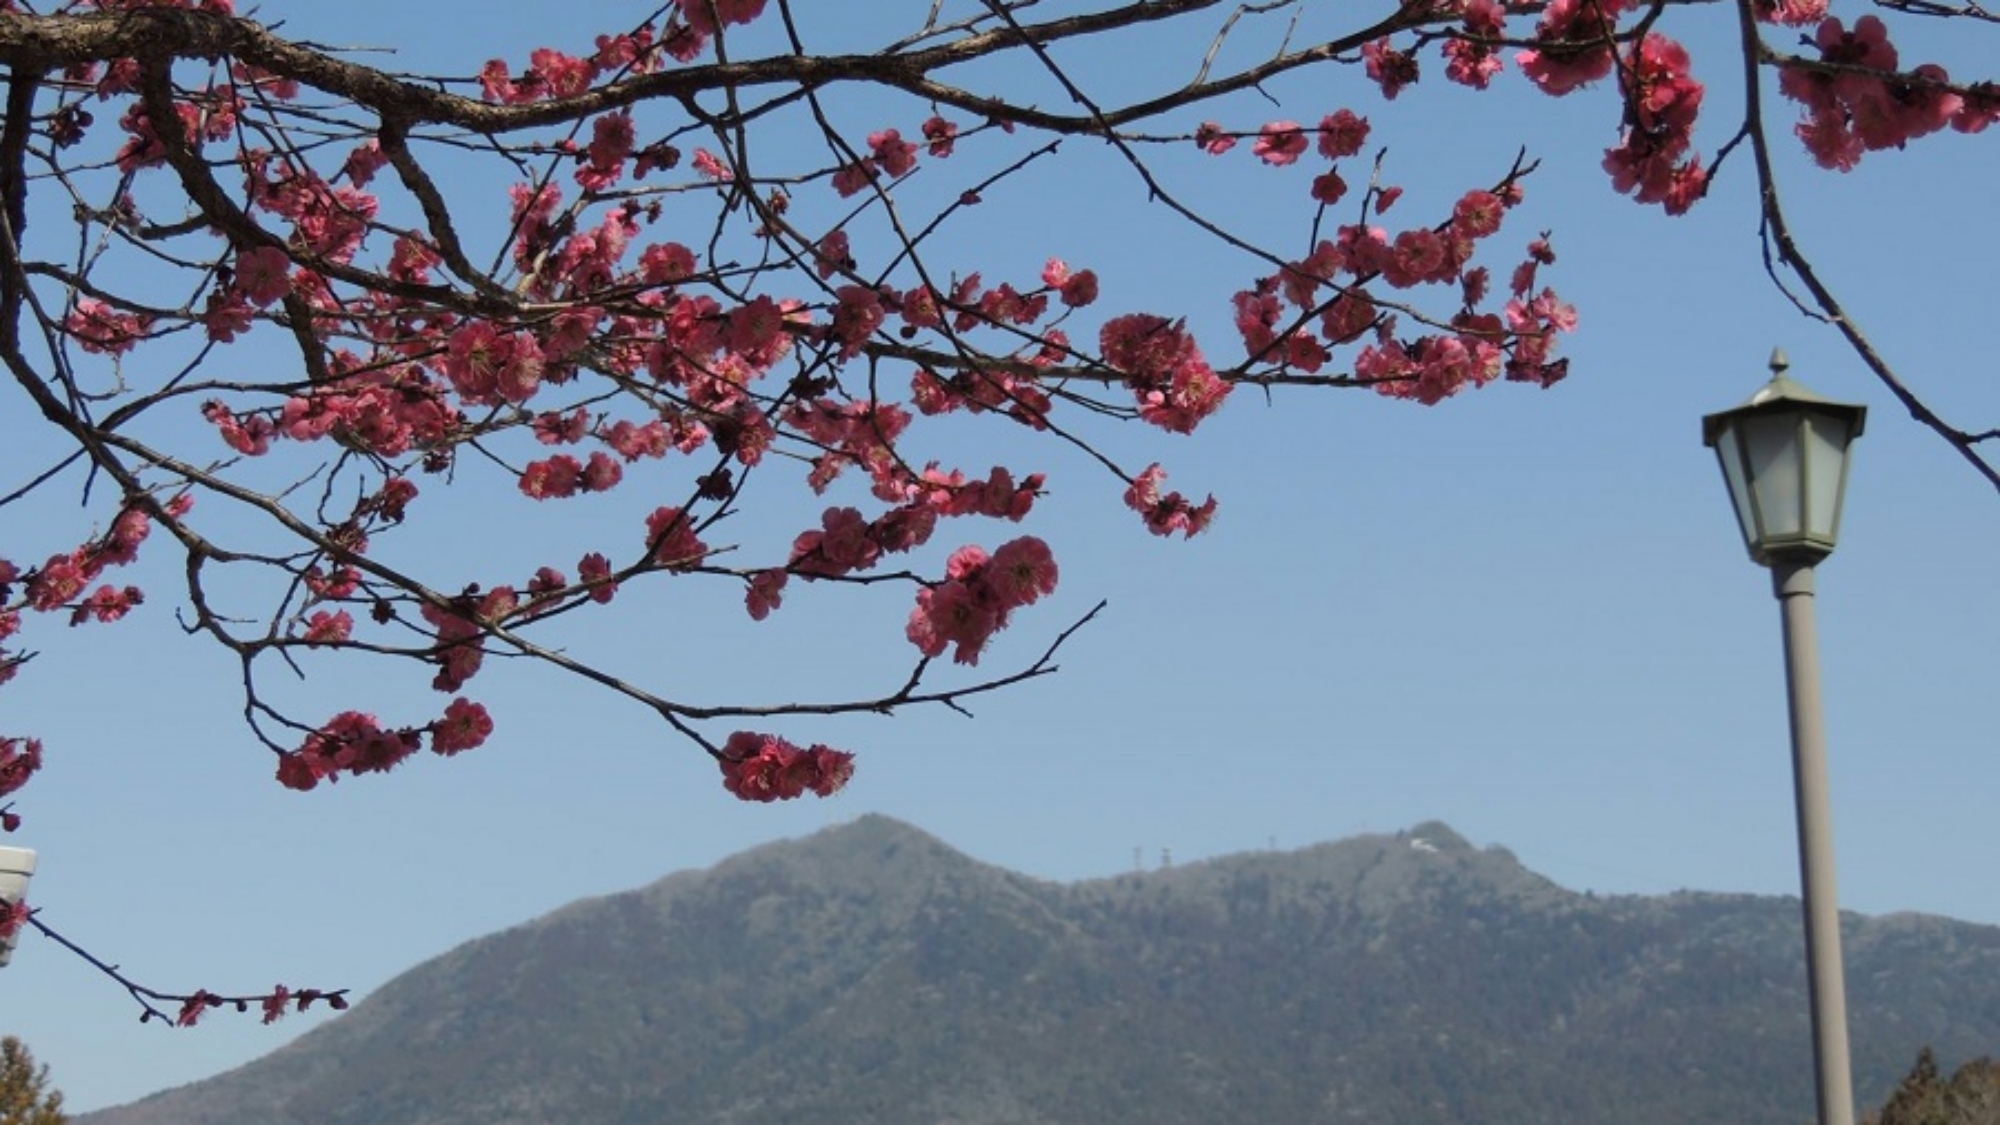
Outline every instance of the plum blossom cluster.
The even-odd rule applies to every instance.
[[[1485,89],[1505,67],[1498,48],[1505,30],[1505,8],[1498,0],[1467,0],[1463,7],[1464,19],[1458,34],[1448,37],[1442,48],[1447,64],[1446,73],[1449,81],[1475,89]]]
[[[1186,539],[1207,529],[1214,517],[1217,507],[1216,498],[1211,494],[1198,506],[1177,490],[1162,494],[1159,486],[1168,474],[1158,463],[1154,463],[1135,477],[1124,494],[1124,502],[1130,508],[1139,513],[1152,533],[1164,537],[1179,533]]]
[[[479,74],[480,91],[489,100],[513,106],[582,95],[607,74],[646,74],[660,68],[668,55],[684,61],[697,55],[704,47],[709,30],[697,32],[685,22],[669,23],[664,37],[658,36],[649,24],[632,33],[597,36],[596,52],[581,58],[550,47],[533,50],[528,66],[514,73],[503,59],[489,59]],[[594,161],[603,155],[601,151],[592,153]],[[739,5],[723,4],[725,10]]]
[[[893,179],[899,179],[914,170],[917,160],[917,145],[903,138],[899,130],[888,128],[869,134],[867,138],[868,155],[843,165],[833,173],[830,182],[837,193],[845,199],[865,190],[883,176]]]
[[[1010,541],[989,554],[975,544],[960,548],[948,560],[945,580],[921,588],[906,630],[907,638],[928,658],[939,657],[950,647],[957,663],[976,664],[990,637],[1006,626],[1013,610],[1033,603],[1056,590],[1059,569],[1046,542],[1030,535]]]
[[[102,300],[85,297],[78,299],[64,322],[64,330],[85,352],[118,356],[128,353],[149,334],[154,322],[150,315],[140,312],[121,312]]]
[[[1683,213],[1707,191],[1707,176],[1699,156],[1692,152],[1692,134],[1705,88],[1690,75],[1688,54],[1676,41],[1652,31],[1622,50],[1618,45],[1618,19],[1635,7],[1631,0],[1554,0],[1544,8],[1531,46],[1514,57],[1524,76],[1542,92],[1561,97],[1616,73],[1626,109],[1620,144],[1606,152],[1604,166],[1617,190],[1643,203],[1661,203],[1670,215]],[[1445,43],[1449,76],[1463,84],[1484,88],[1503,65],[1494,48],[1503,30],[1502,12],[1494,4],[1467,4],[1465,30]],[[1765,12],[1766,18],[1797,21],[1796,4]]]
[[[772,608],[789,572],[811,577],[840,577],[874,568],[886,554],[908,551],[927,542],[935,527],[936,511],[926,507],[897,508],[871,521],[854,507],[842,506],[825,509],[820,527],[800,533],[794,541],[788,566],[764,579],[761,587],[752,579],[753,596],[766,600],[761,611],[753,601],[751,615],[759,620]]]
[[[1708,178],[1698,154],[1691,153],[1693,131],[1704,94],[1704,87],[1689,74],[1689,55],[1681,44],[1661,34],[1651,32],[1625,53],[1617,73],[1628,109],[1622,144],[1607,152],[1604,163],[1616,189],[1643,203],[1661,203],[1669,214],[1683,214],[1707,192]]]
[[[0,943],[8,942],[14,939],[22,927],[26,925],[32,912],[26,900],[20,899],[12,902],[0,902]]]
[[[5,799],[25,786],[34,773],[38,771],[42,762],[42,743],[36,738],[0,736],[0,831],[12,832],[18,829],[21,820]]]
[[[1949,128],[1975,134],[2000,119],[2000,88],[1986,82],[1962,94],[1951,89],[1948,71],[1935,64],[1922,64],[1907,73],[1899,73],[1900,57],[1881,18],[1867,14],[1850,28],[1832,16],[1819,23],[1811,41],[1819,53],[1819,61],[1836,67],[1822,70],[1808,65],[1789,65],[1780,72],[1780,90],[1804,107],[1804,117],[1795,131],[1822,167],[1844,171],[1852,169],[1866,152],[1902,147],[1909,141]]]
[[[460,411],[448,401],[438,383],[413,364],[386,366],[363,363],[349,353],[335,356],[329,366],[333,373],[325,382],[288,398],[280,408],[235,412],[219,399],[203,404],[203,417],[216,427],[224,443],[240,454],[257,457],[269,452],[273,439],[309,442],[330,438],[349,448],[392,460],[414,451],[422,453],[441,448],[461,423]]]
[[[726,790],[741,800],[762,803],[794,799],[809,791],[820,797],[832,796],[846,785],[853,773],[853,755],[818,744],[803,748],[775,735],[738,731],[731,735],[717,756]]]
[[[1538,266],[1554,259],[1545,239],[1536,239],[1515,274],[1512,295],[1500,312],[1478,310],[1489,292],[1488,270],[1471,265],[1480,242],[1499,232],[1506,212],[1524,197],[1513,176],[1497,189],[1465,192],[1445,222],[1397,231],[1364,223],[1344,224],[1306,256],[1234,295],[1236,326],[1252,362],[1271,362],[1312,375],[1330,363],[1335,349],[1361,342],[1353,372],[1385,395],[1431,404],[1502,377],[1549,386],[1564,376],[1567,364],[1553,355],[1557,335],[1574,330],[1576,313],[1551,290],[1533,291]],[[1185,431],[1219,403],[1228,390],[1186,340],[1180,325],[1157,318],[1125,317],[1106,323],[1102,345],[1107,362],[1141,374],[1141,414],[1170,429]],[[1368,121],[1344,110],[1324,118],[1315,131],[1286,120],[1265,125],[1253,150],[1267,165],[1288,166],[1306,151],[1308,134],[1316,134],[1319,154],[1335,161],[1358,153],[1369,133]],[[1399,290],[1434,284],[1456,286],[1464,306],[1437,330],[1406,339],[1397,335],[1398,319],[1370,287],[1376,284]],[[1170,497],[1159,507],[1150,481],[1141,479],[1127,494],[1127,504],[1145,510],[1155,532],[1198,530],[1206,521],[1182,497]],[[1323,203],[1338,201],[1347,190],[1337,165],[1314,181],[1312,195]],[[1699,89],[1675,85],[1668,76],[1650,98],[1670,117],[1678,94],[1699,102]],[[1370,188],[1377,217],[1395,204],[1400,188]],[[1218,127],[1207,127],[1205,147],[1213,153],[1230,148]],[[1167,380],[1167,369],[1183,373]]]
[[[448,757],[483,744],[494,728],[485,706],[460,697],[447,706],[443,716],[425,728],[388,729],[380,725],[374,715],[352,711],[342,712],[308,735],[298,750],[280,753],[277,776],[283,786],[304,792],[315,788],[321,781],[336,782],[342,774],[387,773],[421,748],[427,734],[432,752]]]
[[[1139,313],[1122,315],[1106,322],[1099,335],[1104,362],[1118,371],[1134,394],[1140,418],[1171,432],[1191,434],[1201,422],[1219,410],[1230,394],[1231,385],[1220,377],[1208,363],[1181,321],[1171,321],[1156,315]]]
[[[1291,120],[1272,121],[1258,129],[1252,151],[1262,162],[1279,168],[1292,165],[1313,146],[1321,156],[1334,163],[1333,167],[1315,177],[1311,185],[1311,197],[1319,204],[1330,206],[1344,199],[1349,186],[1339,173],[1338,161],[1359,153],[1370,135],[1370,123],[1346,108],[1324,117],[1313,129]],[[1195,143],[1209,155],[1221,155],[1235,147],[1237,138],[1215,122],[1205,122],[1195,131]]]
[[[1543,10],[1535,35],[1535,45],[1518,53],[1514,59],[1525,77],[1544,93],[1559,97],[1601,80],[1611,73],[1616,58],[1615,35],[1618,17],[1632,8],[1632,0],[1553,0]]]
[[[501,58],[488,61],[478,76],[483,95],[491,101],[516,105],[583,95],[606,78],[650,73],[661,68],[669,58],[685,64],[698,58],[723,26],[749,24],[763,14],[768,0],[674,0],[669,7],[672,16],[657,33],[649,24],[631,32],[596,36],[596,51],[586,56],[574,56],[546,46],[532,52],[528,66],[516,73]]]

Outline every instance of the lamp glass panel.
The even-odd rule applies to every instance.
[[[1756,523],[1751,503],[1749,483],[1746,477],[1740,434],[1733,425],[1725,430],[1715,444],[1727,488],[1739,522],[1739,527],[1747,545],[1756,539]]]
[[[1830,415],[1814,414],[1808,416],[1805,431],[1805,470],[1808,489],[1807,529],[1814,537],[1831,542],[1837,533],[1843,468],[1851,433],[1847,419]]]
[[[1739,420],[1747,457],[1747,465],[1762,538],[1797,536],[1803,530],[1801,510],[1806,499],[1802,494],[1800,435],[1801,423],[1797,414],[1770,413],[1749,415]]]

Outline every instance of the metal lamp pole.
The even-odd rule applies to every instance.
[[[1782,617],[1819,1125],[1853,1125],[1853,1099],[1815,615],[1815,565],[1833,551],[1837,538],[1851,442],[1863,431],[1866,408],[1822,399],[1785,376],[1789,361],[1777,351],[1770,362],[1774,378],[1744,405],[1704,418],[1704,441],[1717,452],[1748,550],[1754,561],[1770,569]]]
[[[1819,1118],[1821,1125],[1853,1125],[1854,1118],[1842,950],[1840,937],[1825,732],[1821,695],[1815,615],[1814,565],[1810,562],[1775,562],[1772,566],[1774,591],[1781,605],[1791,733],[1797,827]]]

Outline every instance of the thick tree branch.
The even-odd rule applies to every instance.
[[[1942,437],[1995,489],[2000,491],[2000,465],[1987,460],[1978,446],[1978,437],[1945,421],[1914,392],[1873,345],[1800,248],[1784,213],[1763,121],[1761,62],[1773,56],[1762,40],[1753,11],[1754,0],[1739,0],[1738,9],[1746,99],[1745,130],[1749,137],[1757,174],[1763,237],[1776,251],[1778,260],[1811,294],[1815,307],[1823,313],[1863,363],[1915,421]]]

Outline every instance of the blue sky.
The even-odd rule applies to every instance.
[[[973,722],[943,711],[784,728],[862,752],[856,783],[833,801],[743,807],[722,793],[712,764],[636,708],[569,682],[495,667],[475,683],[503,703],[497,740],[473,753],[297,795],[271,783],[269,756],[242,733],[230,662],[174,629],[166,589],[132,622],[34,636],[42,655],[0,699],[0,724],[49,743],[48,767],[20,797],[29,824],[10,841],[42,851],[32,897],[52,923],[151,984],[239,992],[285,983],[367,989],[458,942],[551,909],[875,810],[912,822],[980,859],[1058,880],[1248,849],[1292,846],[1439,818],[1569,887],[1645,894],[1684,888],[1789,895],[1797,884],[1777,616],[1766,576],[1744,557],[1698,420],[1755,390],[1774,344],[1790,352],[1793,375],[1824,395],[1869,403],[1840,550],[1820,571],[1820,612],[1843,906],[1863,912],[1929,911],[2000,925],[1993,643],[2000,621],[1995,491],[1898,411],[1830,331],[1799,318],[1761,273],[1747,165],[1738,157],[1694,214],[1672,220],[1615,195],[1596,164],[1618,118],[1607,89],[1552,102],[1519,85],[1479,97],[1428,78],[1389,106],[1355,71],[1337,69],[1272,86],[1284,109],[1250,98],[1199,114],[1246,126],[1348,106],[1372,118],[1409,223],[1499,172],[1523,143],[1544,162],[1497,242],[1511,248],[1549,227],[1561,259],[1548,278],[1582,310],[1569,381],[1547,391],[1504,384],[1428,409],[1353,392],[1242,393],[1192,441],[1129,428],[1102,437],[1127,463],[1166,462],[1175,485],[1222,499],[1212,533],[1188,543],[1155,540],[1118,502],[1120,487],[1077,456],[1006,446],[965,457],[1049,470],[1052,491],[1031,528],[1057,547],[1064,585],[995,645],[992,667],[1023,661],[1101,597],[1110,607],[1063,652],[1061,674],[976,703]],[[1886,355],[1941,409],[1983,427],[2000,415],[1990,348],[1992,135],[1932,138],[1832,177],[1785,149],[1781,177],[1804,245]],[[1052,254],[1104,275],[1105,308],[1184,312],[1214,358],[1235,357],[1226,300],[1256,269],[1176,225],[1103,150],[1071,142],[1061,159],[994,192],[945,252],[1024,277]],[[578,644],[690,696],[832,695],[892,681],[906,668],[902,593],[863,608],[796,587],[793,603],[759,627],[726,595],[640,600]],[[191,1033],[142,1028],[119,990],[32,935],[0,977],[0,1032],[22,1035],[82,1110],[237,1066],[313,1024],[218,1018]],[[395,47],[410,70],[464,72],[544,43],[583,48],[573,4],[265,4],[290,34],[338,45]],[[1243,152],[1221,161],[1163,155],[1170,181],[1236,229],[1287,248],[1301,239],[1306,168],[1265,169]],[[1740,101],[1716,42],[1728,13],[1701,5],[1662,24],[1697,48],[1696,75],[1710,81],[1708,148]],[[402,675],[346,682],[386,715],[434,705]],[[1155,74],[1080,54],[1077,76],[1105,97]],[[579,534],[628,534],[588,497],[545,519]],[[910,0],[827,34],[864,42],[930,7]],[[440,520],[439,551],[496,549],[466,515]],[[926,110],[865,105],[852,123],[914,130]],[[508,511],[527,501],[472,487],[464,512]],[[1204,37],[1150,55],[1191,69]],[[349,706],[323,677],[299,697]],[[939,540],[1008,535],[967,525]]]

